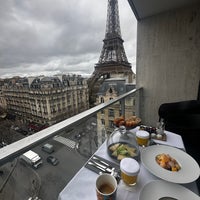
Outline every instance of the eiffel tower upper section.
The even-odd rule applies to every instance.
[[[98,63],[95,65],[95,69],[92,75],[88,80],[90,102],[91,106],[96,100],[96,97],[100,86],[103,82],[105,79],[112,78],[123,78],[125,79],[127,83],[132,83],[135,78],[135,74],[133,73],[131,64],[129,63],[124,50],[123,42],[124,42],[121,36],[120,24],[119,20],[118,1],[119,0],[108,0],[107,16],[107,20],[105,38],[103,41],[103,46]]]
[[[123,45],[123,41],[124,42],[121,37],[120,23],[119,18],[118,4],[118,0],[108,0],[107,17],[106,31],[105,35],[105,39],[103,40],[104,44],[101,53],[100,58],[98,64],[104,64],[112,62],[122,63],[130,67],[130,63],[128,63],[128,59],[127,59]]]
[[[128,81],[126,82],[132,82],[133,76],[133,72],[131,68],[131,64],[129,63],[124,49],[123,42],[124,42],[121,36],[120,24],[118,6],[118,0],[108,0],[107,14],[107,18],[106,29],[105,38],[103,41],[103,46],[98,63],[95,66],[95,70],[92,75],[89,82],[89,85],[94,85],[103,75],[104,79],[108,78],[117,77],[125,77]]]

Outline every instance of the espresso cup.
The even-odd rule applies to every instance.
[[[121,160],[120,165],[121,174],[121,178],[126,185],[130,186],[134,186],[137,182],[137,178],[140,170],[140,166],[138,162],[135,159],[131,158],[125,158]]]
[[[136,140],[138,144],[138,145],[143,146],[147,146],[148,144],[150,135],[149,132],[142,130],[138,130],[136,133]]]
[[[99,175],[96,181],[96,190],[97,200],[116,200],[117,186],[117,182],[114,176],[110,174],[103,174]]]

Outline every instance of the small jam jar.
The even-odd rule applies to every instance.
[[[138,144],[138,145],[143,146],[147,146],[148,144],[149,139],[150,135],[149,132],[142,130],[138,130],[136,133],[136,140]]]
[[[140,166],[139,164],[135,159],[131,158],[125,158],[121,160],[120,165],[121,174],[121,178],[126,185],[130,186],[134,186],[136,184],[139,171],[140,171]]]

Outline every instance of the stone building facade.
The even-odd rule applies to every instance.
[[[99,90],[97,100],[96,99],[96,104],[107,102],[110,100],[114,99],[119,96],[132,90],[136,88],[134,83],[127,83],[125,78],[109,78],[111,79],[106,79],[101,86]],[[121,105],[119,101],[111,106],[97,113],[97,122],[98,140],[99,145],[103,142],[100,140],[103,140],[112,133],[114,129],[114,125],[113,123],[114,119],[122,115]],[[130,96],[125,99],[124,106],[124,117],[127,118],[131,116],[135,115],[135,96]]]
[[[7,105],[7,110],[14,115],[25,122],[29,122],[44,125],[44,124],[49,126],[68,118],[79,113],[88,109],[89,107],[89,102],[88,87],[86,79],[78,75],[65,75],[56,75],[51,77],[41,76],[37,77],[19,78],[13,78],[5,81],[2,87],[2,93],[6,101]]]

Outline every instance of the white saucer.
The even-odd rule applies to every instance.
[[[188,189],[178,184],[160,180],[155,180],[157,181],[153,181],[146,184],[140,193],[139,200],[158,200],[162,198],[163,197],[169,197],[174,198],[178,200],[200,200],[200,197]]]

